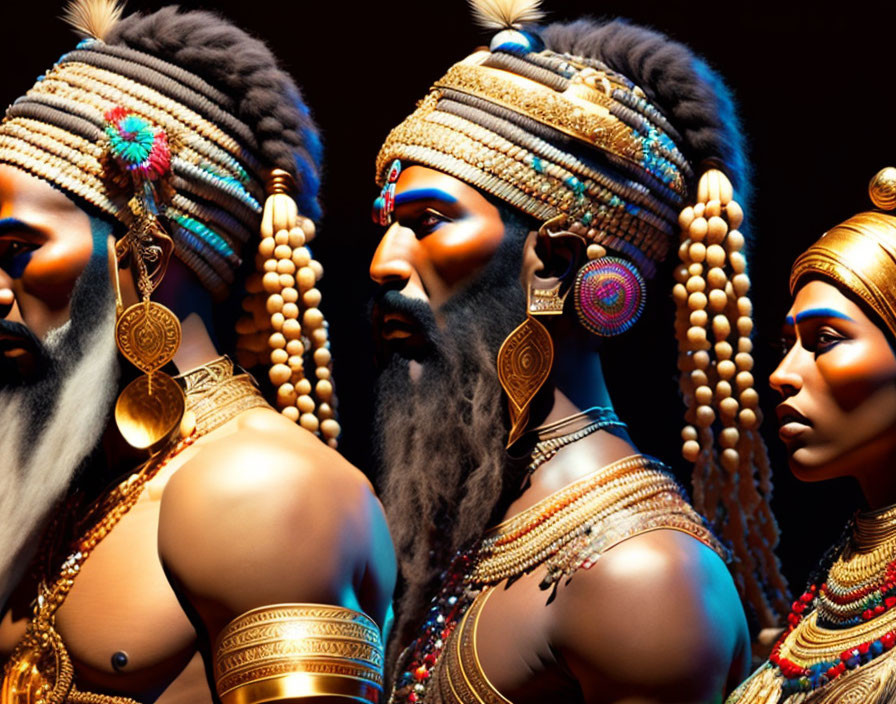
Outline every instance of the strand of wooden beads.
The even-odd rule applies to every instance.
[[[262,273],[247,280],[247,299],[242,303],[246,314],[237,323],[239,362],[250,366],[264,361],[265,351],[270,364],[269,377],[276,390],[276,403],[281,413],[311,432],[319,433],[330,447],[336,447],[340,427],[334,416],[332,405],[332,371],[326,322],[319,308],[321,293],[315,286],[323,272],[319,263],[313,260],[306,245],[315,235],[314,225],[310,220],[299,215],[296,203],[289,194],[293,187],[292,177],[286,171],[274,170],[269,180],[261,227],[261,238],[256,257],[256,267]],[[313,347],[317,381],[315,389],[304,374],[305,353]],[[313,390],[320,404],[312,397]]]
[[[301,413],[300,422],[304,427],[318,431],[329,445],[335,448],[340,427],[335,418],[335,401],[332,377],[332,360],[329,348],[328,326],[319,307],[321,295],[317,285],[323,275],[323,269],[319,262],[313,259],[307,247],[302,247],[294,253],[294,261],[298,267],[296,279],[304,310],[302,322],[306,335],[305,341],[313,351],[311,357],[315,365],[315,376],[314,393],[318,400],[316,416],[314,413],[314,403],[310,396],[311,383],[306,379],[298,399],[299,409]],[[303,219],[302,224],[308,242],[314,235],[314,225],[309,219]]]
[[[687,423],[682,432],[684,458],[694,464],[693,479],[696,506],[711,522],[715,522],[718,491],[718,473],[715,468],[713,423],[717,414],[712,405],[716,373],[710,353],[711,346],[707,335],[709,298],[707,294],[707,282],[703,275],[707,249],[705,242],[708,230],[704,203],[698,202],[695,206],[685,208],[678,219],[682,228],[682,239],[678,254],[682,264],[675,270],[676,284],[672,291],[680,315],[678,324],[680,382],[687,409],[685,416]]]

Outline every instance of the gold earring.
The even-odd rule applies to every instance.
[[[554,352],[552,339],[547,329],[536,317],[562,314],[568,290],[560,294],[562,282],[547,288],[529,287],[527,298],[527,316],[523,323],[511,332],[502,344],[497,357],[497,368],[499,381],[507,396],[511,424],[507,444],[508,448],[522,436],[529,419],[529,410],[531,403],[549,376],[553,364]]]
[[[178,382],[159,370],[172,360],[181,342],[181,327],[177,316],[168,308],[149,299],[151,294],[162,280],[173,248],[173,242],[152,214],[136,199],[130,204],[136,223],[109,254],[116,260],[109,265],[113,272],[117,306],[116,343],[121,354],[144,374],[128,384],[118,397],[114,413],[118,429],[129,444],[138,449],[156,449],[178,428],[185,410],[185,396]],[[120,261],[129,255],[142,301],[123,309],[118,271]]]

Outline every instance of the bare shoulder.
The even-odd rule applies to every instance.
[[[174,583],[189,597],[197,597],[196,609],[214,621],[227,620],[254,607],[291,601],[331,603],[368,610],[376,619],[391,595],[394,577],[394,557],[382,509],[366,476],[317,438],[273,411],[248,412],[234,433],[206,444],[170,478],[162,496],[159,529],[159,554]]]
[[[606,552],[589,570],[579,570],[568,584],[559,589],[552,641],[567,661],[586,692],[599,690],[635,693],[654,701],[714,701],[745,673],[748,644],[746,621],[734,584],[722,559],[710,548],[689,535],[673,530],[656,530],[630,538]]]

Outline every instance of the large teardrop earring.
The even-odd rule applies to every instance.
[[[507,443],[508,448],[520,438],[527,427],[531,403],[548,378],[553,364],[554,350],[551,335],[538,317],[562,314],[568,289],[561,294],[562,281],[545,289],[530,285],[527,295],[527,315],[525,320],[509,334],[502,344],[497,357],[497,368],[499,381],[508,398],[508,406],[511,425]]]

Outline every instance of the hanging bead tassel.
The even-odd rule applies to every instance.
[[[313,259],[306,245],[315,235],[314,223],[300,215],[296,204],[290,193],[294,187],[291,174],[275,168],[269,179],[261,226],[261,237],[256,258],[257,275],[249,276],[246,287],[249,294],[243,304],[246,314],[237,322],[239,362],[248,366],[269,361],[269,377],[276,390],[276,403],[281,413],[310,432],[317,433],[334,449],[341,429],[335,417],[331,359],[326,321],[319,307],[321,295],[316,285],[324,273],[321,265]],[[304,375],[306,357],[315,364],[315,385]]]
[[[678,217],[682,232],[673,296],[677,305],[676,332],[679,343],[680,384],[687,408],[682,450],[684,457],[693,464],[694,503],[732,547],[736,556],[735,579],[742,594],[750,601],[762,626],[774,625],[789,603],[786,584],[773,550],[778,541],[778,528],[769,506],[771,487],[767,451],[757,431],[761,418],[752,372],[752,311],[743,236],[738,229],[743,220],[743,210],[733,198],[732,184],[720,170],[710,169],[700,177],[696,205],[685,208]]]

